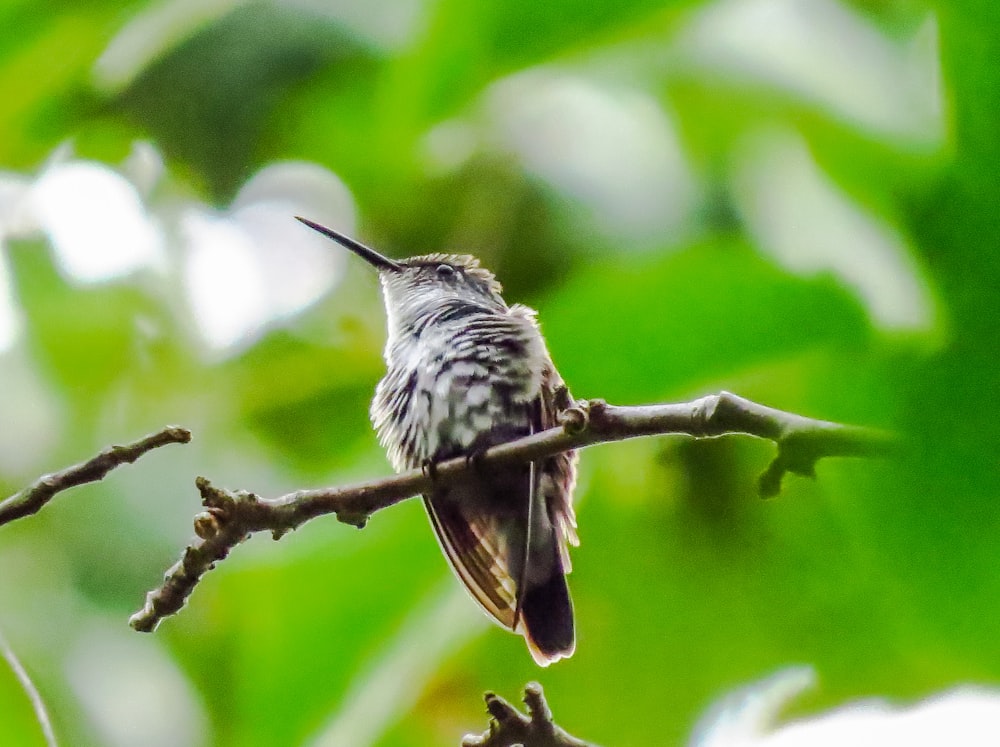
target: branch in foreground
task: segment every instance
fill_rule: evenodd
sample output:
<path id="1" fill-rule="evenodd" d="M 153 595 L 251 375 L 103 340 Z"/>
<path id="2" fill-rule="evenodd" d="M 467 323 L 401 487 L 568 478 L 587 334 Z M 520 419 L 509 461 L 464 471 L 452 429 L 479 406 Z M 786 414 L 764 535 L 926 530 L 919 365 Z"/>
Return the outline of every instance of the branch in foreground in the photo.
<path id="1" fill-rule="evenodd" d="M 554 723 L 551 711 L 546 701 L 540 684 L 533 682 L 525 686 L 524 697 L 528 715 L 521 714 L 507 701 L 493 693 L 486 693 L 485 700 L 491 719 L 488 731 L 481 736 L 468 735 L 463 739 L 461 747 L 514 747 L 518 745 L 525 747 L 597 747 L 569 735 Z"/>
<path id="2" fill-rule="evenodd" d="M 175 426 L 169 426 L 135 442 L 123 446 L 115 445 L 108 447 L 90 460 L 55 473 L 42 476 L 31 485 L 6 499 L 0 503 L 0 526 L 13 521 L 36 513 L 58 493 L 80 485 L 101 480 L 112 470 L 126 463 L 132 463 L 151 450 L 173 443 L 188 443 L 192 437 L 189 430 Z"/>
<path id="3" fill-rule="evenodd" d="M 724 391 L 686 403 L 623 407 L 609 405 L 600 400 L 580 401 L 562 413 L 562 425 L 488 449 L 470 465 L 464 456 L 437 464 L 433 478 L 419 469 L 352 486 L 295 492 L 273 499 L 262 499 L 250 492 L 219 490 L 203 477 L 196 480 L 206 510 L 195 518 L 195 530 L 200 539 L 186 549 L 181 559 L 166 572 L 163 585 L 148 593 L 143 609 L 133 615 L 129 624 L 138 631 L 151 632 L 163 618 L 179 611 L 202 576 L 252 532 L 270 531 L 275 539 L 320 515 L 335 514 L 340 521 L 362 527 L 373 513 L 410 497 L 428 492 L 436 485 L 447 485 L 469 470 L 516 464 L 542 459 L 567 450 L 605 442 L 665 434 L 684 434 L 701 439 L 739 433 L 775 441 L 779 452 L 758 483 L 762 497 L 777 495 L 784 475 L 789 472 L 813 477 L 817 460 L 831 456 L 877 457 L 890 455 L 896 448 L 895 438 L 874 430 L 812 419 L 760 405 Z"/>
<path id="4" fill-rule="evenodd" d="M 2 634 L 0 632 L 0 655 L 8 664 L 25 693 L 33 709 L 47 747 L 54 747 L 58 745 L 50 716 L 40 693 L 24 667 Z"/>

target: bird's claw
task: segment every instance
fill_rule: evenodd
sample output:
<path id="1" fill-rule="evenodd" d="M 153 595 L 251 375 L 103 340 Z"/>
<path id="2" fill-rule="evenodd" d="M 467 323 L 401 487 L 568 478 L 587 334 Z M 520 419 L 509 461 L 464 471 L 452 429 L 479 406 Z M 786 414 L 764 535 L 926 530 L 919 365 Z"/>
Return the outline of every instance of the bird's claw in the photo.
<path id="1" fill-rule="evenodd" d="M 469 468 L 481 471 L 484 467 L 485 448 L 476 448 L 465 455 L 465 459 L 466 467 Z"/>
<path id="2" fill-rule="evenodd" d="M 431 458 L 427 458 L 421 464 L 421 470 L 423 475 L 434 481 L 437 479 L 437 462 Z"/>

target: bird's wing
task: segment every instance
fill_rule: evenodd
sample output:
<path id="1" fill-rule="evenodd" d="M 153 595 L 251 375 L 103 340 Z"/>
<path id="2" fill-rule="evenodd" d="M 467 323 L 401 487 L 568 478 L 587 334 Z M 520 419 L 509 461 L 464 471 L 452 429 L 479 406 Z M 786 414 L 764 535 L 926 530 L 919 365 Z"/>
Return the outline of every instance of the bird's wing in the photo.
<path id="1" fill-rule="evenodd" d="M 477 509 L 449 491 L 448 495 L 437 494 L 425 496 L 425 504 L 440 544 L 453 569 L 482 608 L 503 627 L 513 629 L 516 623 L 517 597 L 517 584 L 510 568 L 511 549 L 508 545 L 508 532 L 512 529 L 509 519 Z"/>
<path id="2" fill-rule="evenodd" d="M 556 528 L 559 549 L 564 571 L 568 573 L 572 569 L 567 546 L 578 546 L 577 523 L 572 502 L 576 479 L 578 455 L 575 449 L 557 454 L 543 461 L 540 471 L 538 488 L 552 524 Z M 561 377 L 550 360 L 546 360 L 543 370 L 539 414 L 539 431 L 559 425 L 559 413 L 572 404 L 573 400 Z"/>

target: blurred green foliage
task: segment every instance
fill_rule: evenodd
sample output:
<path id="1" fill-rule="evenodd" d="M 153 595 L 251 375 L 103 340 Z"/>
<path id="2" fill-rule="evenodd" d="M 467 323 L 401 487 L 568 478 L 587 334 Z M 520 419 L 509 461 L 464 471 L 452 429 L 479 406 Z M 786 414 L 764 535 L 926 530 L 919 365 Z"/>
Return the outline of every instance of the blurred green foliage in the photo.
<path id="1" fill-rule="evenodd" d="M 560 724 L 606 745 L 683 745 L 699 713 L 721 692 L 793 662 L 815 665 L 822 683 L 809 709 L 868 694 L 915 698 L 958 682 L 1000 680 L 998 548 L 1000 239 L 996 166 L 1000 161 L 1000 13 L 991 2 L 906 0 L 773 2 L 833 19 L 834 62 L 806 44 L 794 79 L 767 73 L 768 34 L 744 29 L 761 54 L 754 64 L 721 64 L 697 40 L 712 12 L 735 13 L 733 3 L 628 1 L 321 3 L 49 2 L 15 0 L 0 7 L 0 239 L 19 332 L 0 357 L 0 488 L 8 495 L 38 475 L 174 421 L 195 430 L 191 446 L 163 450 L 54 502 L 37 516 L 0 529 L 0 628 L 40 689 L 64 744 L 324 745 L 320 734 L 353 734 L 351 745 L 442 745 L 485 726 L 479 693 L 489 688 L 512 698 L 529 679 L 543 682 Z M 202 582 L 185 610 L 150 637 L 130 632 L 125 621 L 191 536 L 195 474 L 267 495 L 388 472 L 367 420 L 368 401 L 382 368 L 383 315 L 375 281 L 349 261 L 339 284 L 306 309 L 273 321 L 248 343 L 215 348 L 201 335 L 185 283 L 186 234 L 175 217 L 194 204 L 223 216 L 250 176 L 268 163 L 293 159 L 319 163 L 348 185 L 360 217 L 359 236 L 393 255 L 454 248 L 478 254 L 505 282 L 507 298 L 537 307 L 556 362 L 576 395 L 634 403 L 686 398 L 722 388 L 802 414 L 893 429 L 905 435 L 908 453 L 895 463 L 824 461 L 816 481 L 789 479 L 780 498 L 762 503 L 752 492 L 771 446 L 733 437 L 705 443 L 666 439 L 603 446 L 584 452 L 578 501 L 582 545 L 572 556 L 579 639 L 575 657 L 546 671 L 536 670 L 519 639 L 484 625 L 451 579 L 416 501 L 379 513 L 363 532 L 322 519 L 276 544 L 255 537 Z M 671 124 L 690 180 L 689 210 L 646 236 L 601 218 L 601 206 L 559 181 L 503 123 L 538 71 L 624 103 Z M 31 230 L 30 184 L 61 158 L 88 159 L 122 171 L 136 140 L 150 141 L 163 158 L 163 173 L 139 193 L 164 230 L 165 262 L 95 284 L 72 277 L 44 230 Z M 882 124 L 856 113 L 866 82 L 892 79 L 851 45 L 876 38 L 906 64 L 923 48 L 933 69 L 898 86 L 940 86 L 930 126 L 917 106 Z M 824 199 L 848 207 L 825 225 L 771 180 L 792 158 L 767 162 L 765 144 L 798 143 L 821 177 Z M 0 664 L 0 742 L 41 745 L 40 730 L 12 673 Z M 907 325 L 888 323 L 874 300 L 902 287 L 925 313 Z M 810 255 L 808 248 L 845 224 L 862 226 L 841 260 Z M 802 255 L 775 252 L 769 225 L 795 225 Z M 542 157 L 573 136 L 572 127 L 545 141 L 550 116 L 533 121 Z M 823 87 L 859 58 L 872 66 L 846 90 Z M 619 132 L 608 130 L 605 145 L 614 161 Z M 896 237 L 877 257 L 873 235 Z"/>

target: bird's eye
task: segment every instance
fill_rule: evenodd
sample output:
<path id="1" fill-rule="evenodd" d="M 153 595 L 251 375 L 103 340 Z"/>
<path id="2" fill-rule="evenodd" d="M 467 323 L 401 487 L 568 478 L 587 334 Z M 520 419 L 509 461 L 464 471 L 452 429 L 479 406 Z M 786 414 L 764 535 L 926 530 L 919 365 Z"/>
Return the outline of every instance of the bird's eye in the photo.
<path id="1" fill-rule="evenodd" d="M 455 273 L 455 268 L 450 265 L 446 264 L 441 264 L 437 266 L 436 271 L 438 276 L 443 278 L 447 278 L 452 277 Z"/>

